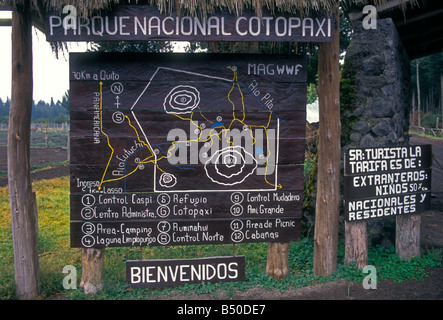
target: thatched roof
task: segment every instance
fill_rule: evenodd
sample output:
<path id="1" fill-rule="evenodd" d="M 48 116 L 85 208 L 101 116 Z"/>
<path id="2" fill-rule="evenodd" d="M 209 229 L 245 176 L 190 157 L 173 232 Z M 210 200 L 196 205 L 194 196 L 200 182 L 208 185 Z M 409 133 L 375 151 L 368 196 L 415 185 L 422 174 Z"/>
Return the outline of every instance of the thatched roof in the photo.
<path id="1" fill-rule="evenodd" d="M 158 7 L 163 12 L 167 12 L 179 9 L 192 15 L 198 12 L 205 13 L 210 13 L 217 9 L 227 9 L 232 12 L 239 14 L 245 8 L 253 9 L 259 12 L 263 7 L 273 10 L 275 9 L 287 12 L 313 10 L 329 9 L 339 0 L 36 0 L 40 5 L 47 10 L 60 10 L 64 6 L 69 4 L 75 6 L 82 14 L 87 15 L 92 11 L 109 9 L 112 5 L 125 3 L 134 4 L 147 4 Z M 12 7 L 26 0 L 0 0 L 0 4 L 4 3 Z M 386 0 L 374 0 L 377 2 L 386 2 Z M 352 1 L 359 2 L 357 0 Z"/>
<path id="2" fill-rule="evenodd" d="M 82 10 L 86 14 L 92 10 L 101 10 L 106 9 L 115 4 L 120 4 L 124 3 L 137 4 L 141 3 L 156 6 L 163 12 L 180 9 L 191 14 L 195 14 L 197 12 L 210 13 L 217 9 L 227 9 L 231 12 L 238 14 L 245 8 L 253 9 L 258 12 L 263 8 L 271 10 L 276 9 L 280 11 L 287 12 L 314 10 L 329 10 L 338 3 L 342 4 L 347 3 L 382 5 L 390 1 L 388 0 L 38 0 L 44 4 L 46 8 L 60 8 L 67 4 L 71 4 Z M 8 2 L 22 1 L 24 0 L 0 0 Z M 402 3 L 412 2 L 409 0 L 401 0 Z"/>
<path id="3" fill-rule="evenodd" d="M 46 12 L 54 10 L 60 10 L 66 5 L 74 5 L 77 9 L 79 14 L 86 16 L 95 11 L 108 10 L 114 5 L 119 4 L 146 4 L 158 7 L 161 12 L 165 12 L 178 11 L 192 15 L 203 15 L 210 14 L 218 9 L 223 9 L 238 15 L 245 9 L 251 9 L 255 11 L 260 15 L 262 8 L 266 8 L 272 12 L 276 11 L 292 13 L 297 12 L 305 13 L 314 10 L 329 10 L 338 3 L 342 6 L 348 6 L 354 4 L 363 5 L 367 4 L 380 5 L 387 3 L 390 0 L 34 0 L 34 10 L 39 19 L 43 18 Z M 0 0 L 0 8 L 8 7 L 12 9 L 18 4 L 28 0 Z M 404 4 L 412 2 L 417 2 L 417 0 L 399 0 Z"/>

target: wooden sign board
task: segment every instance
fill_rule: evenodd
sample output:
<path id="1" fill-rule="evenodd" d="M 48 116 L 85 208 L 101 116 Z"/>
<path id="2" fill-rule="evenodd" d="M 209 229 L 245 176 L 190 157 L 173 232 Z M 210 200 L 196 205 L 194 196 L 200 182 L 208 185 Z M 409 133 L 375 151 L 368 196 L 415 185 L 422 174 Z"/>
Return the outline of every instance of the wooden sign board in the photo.
<path id="1" fill-rule="evenodd" d="M 148 246 L 220 244 L 270 242 L 286 242 L 299 240 L 301 230 L 300 218 L 247 219 L 207 219 L 195 221 L 176 221 L 170 222 L 166 220 L 152 221 L 108 222 L 71 222 L 71 243 L 75 246 L 100 248 L 101 247 Z"/>
<path id="2" fill-rule="evenodd" d="M 288 241 L 299 240 L 303 184 L 306 108 L 306 57 L 292 55 L 134 54 L 83 53 L 70 55 L 71 179 L 71 246 L 78 247 L 123 246 Z"/>
<path id="3" fill-rule="evenodd" d="M 363 175 L 344 176 L 344 185 L 348 186 L 344 189 L 344 197 L 349 200 L 380 197 L 390 195 L 405 194 L 419 192 L 426 192 L 431 190 L 431 168 L 423 169 L 395 172 L 374 173 Z"/>
<path id="4" fill-rule="evenodd" d="M 418 213 L 429 209 L 431 200 L 431 175 L 432 153 L 431 145 L 414 145 L 401 147 L 355 148 L 347 149 L 345 153 L 344 187 L 345 211 L 348 221 L 356 221 L 396 215 Z"/>
<path id="5" fill-rule="evenodd" d="M 432 164 L 432 145 L 409 145 L 411 146 L 395 147 L 384 147 L 362 148 L 351 148 L 346 150 L 345 157 L 345 175 L 353 175 L 375 173 L 408 171 L 418 169 L 430 168 Z"/>
<path id="6" fill-rule="evenodd" d="M 97 13 L 90 17 L 76 16 L 76 10 L 68 10 L 66 14 L 56 13 L 48 14 L 46 25 L 46 41 L 143 41 L 150 40 L 183 41 L 255 41 L 331 42 L 335 21 L 332 16 L 322 13 L 306 16 L 283 14 L 273 15 L 265 8 L 260 18 L 252 10 L 244 10 L 241 15 L 237 16 L 226 11 L 219 11 L 207 17 L 194 17 L 174 14 L 168 15 L 160 12 L 156 7 L 141 5 L 119 5 L 114 7 L 112 12 L 104 13 Z"/>
<path id="7" fill-rule="evenodd" d="M 141 260 L 130 260 L 126 261 L 126 280 L 132 288 L 153 288 L 170 287 L 208 282 L 212 283 L 221 282 L 245 281 L 245 256 L 235 256 L 229 257 L 221 256 L 219 257 L 214 257 L 190 259 L 173 259 Z"/>

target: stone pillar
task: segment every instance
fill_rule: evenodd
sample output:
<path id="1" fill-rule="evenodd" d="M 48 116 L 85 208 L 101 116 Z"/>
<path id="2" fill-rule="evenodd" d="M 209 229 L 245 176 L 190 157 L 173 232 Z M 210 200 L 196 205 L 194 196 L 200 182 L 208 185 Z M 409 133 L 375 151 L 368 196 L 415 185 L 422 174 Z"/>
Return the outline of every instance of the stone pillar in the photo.
<path id="1" fill-rule="evenodd" d="M 356 22 L 354 29 L 354 35 L 350 45 L 346 52 L 345 65 L 354 78 L 355 95 L 353 99 L 352 106 L 349 110 L 344 110 L 344 117 L 352 117 L 349 146 L 371 147 L 378 146 L 394 146 L 408 144 L 408 138 L 410 94 L 409 88 L 410 80 L 410 62 L 398 35 L 394 24 L 391 19 L 382 19 L 377 21 L 377 29 L 363 29 L 361 22 Z"/>
<path id="2" fill-rule="evenodd" d="M 377 20 L 377 29 L 363 29 L 361 21 L 356 21 L 354 27 L 354 33 L 350 46 L 347 48 L 345 62 L 342 73 L 342 84 L 344 80 L 348 89 L 346 93 L 348 100 L 342 98 L 341 101 L 349 101 L 348 105 L 342 106 L 342 131 L 344 147 L 363 147 L 392 146 L 406 145 L 409 141 L 408 132 L 409 122 L 410 92 L 409 88 L 410 80 L 410 61 L 403 47 L 392 18 Z M 350 226 L 351 222 L 346 224 L 347 236 L 351 234 L 364 234 L 367 228 L 367 244 L 374 245 L 390 246 L 395 245 L 395 217 L 372 220 Z M 352 243 L 353 239 L 347 239 L 346 261 L 358 258 L 360 268 L 364 263 L 365 239 L 354 239 L 356 243 Z M 351 241 L 349 246 L 347 241 Z"/>

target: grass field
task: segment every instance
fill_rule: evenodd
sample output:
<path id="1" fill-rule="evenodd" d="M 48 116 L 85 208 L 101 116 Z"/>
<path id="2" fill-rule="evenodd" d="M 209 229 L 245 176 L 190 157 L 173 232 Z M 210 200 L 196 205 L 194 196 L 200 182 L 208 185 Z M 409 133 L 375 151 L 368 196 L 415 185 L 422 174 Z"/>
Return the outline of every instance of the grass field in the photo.
<path id="1" fill-rule="evenodd" d="M 332 276 L 325 278 L 313 275 L 313 239 L 305 238 L 298 242 L 291 242 L 289 255 L 290 275 L 285 279 L 277 281 L 265 275 L 266 265 L 267 247 L 266 243 L 236 245 L 235 249 L 236 255 L 246 255 L 246 282 L 188 285 L 173 289 L 131 289 L 125 281 L 125 261 L 131 259 L 183 258 L 206 257 L 224 255 L 232 255 L 233 245 L 172 246 L 166 247 L 125 248 L 107 248 L 105 254 L 104 277 L 105 289 L 94 296 L 85 296 L 81 290 L 65 290 L 62 284 L 64 276 L 63 267 L 67 265 L 76 266 L 79 284 L 81 273 L 81 255 L 78 248 L 70 248 L 69 223 L 69 176 L 55 179 L 35 182 L 32 187 L 37 193 L 39 231 L 38 244 L 42 299 L 58 294 L 63 294 L 69 299 L 148 299 L 165 295 L 174 290 L 186 293 L 215 293 L 220 289 L 232 294 L 237 290 L 245 290 L 257 286 L 267 289 L 284 291 L 291 287 L 295 288 L 309 285 L 317 282 L 334 281 L 345 278 L 350 280 L 361 281 L 366 274 L 352 266 L 343 265 L 344 248 L 342 242 L 339 246 L 338 269 Z M 371 248 L 369 254 L 369 263 L 377 267 L 377 275 L 379 279 L 391 279 L 399 282 L 409 279 L 420 279 L 426 276 L 425 268 L 439 266 L 442 254 L 441 250 L 426 250 L 420 258 L 406 262 L 399 259 L 392 248 Z M 11 234 L 8 189 L 0 187 L 0 299 L 15 299 L 13 252 Z"/>

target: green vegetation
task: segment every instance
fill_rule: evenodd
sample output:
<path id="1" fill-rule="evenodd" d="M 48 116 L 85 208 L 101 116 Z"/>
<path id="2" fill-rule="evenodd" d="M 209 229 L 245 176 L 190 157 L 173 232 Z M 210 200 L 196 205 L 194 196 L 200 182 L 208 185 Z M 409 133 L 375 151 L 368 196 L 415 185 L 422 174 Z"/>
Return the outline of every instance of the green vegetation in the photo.
<path id="1" fill-rule="evenodd" d="M 69 164 L 69 161 L 67 160 L 65 161 L 54 163 L 45 163 L 47 164 L 37 165 L 31 166 L 31 172 L 34 171 L 42 170 L 46 169 L 53 168 L 61 166 L 64 166 Z M 7 171 L 1 170 L 0 171 L 0 178 L 8 176 L 7 175 Z"/>
<path id="2" fill-rule="evenodd" d="M 442 92 L 443 80 L 441 71 L 443 68 L 443 53 L 442 52 L 427 56 L 411 61 L 410 65 L 411 69 L 411 82 L 410 86 L 412 94 L 411 122 L 410 124 L 414 126 L 420 126 L 426 128 L 442 128 L 443 109 L 441 101 L 442 99 Z M 420 95 L 420 110 L 418 110 L 418 96 L 417 79 L 419 79 Z M 420 122 L 417 120 L 420 114 Z M 417 78 L 417 67 L 419 77 Z"/>
<path id="3" fill-rule="evenodd" d="M 252 287 L 260 287 L 264 289 L 285 291 L 291 288 L 297 288 L 317 283 L 346 279 L 361 282 L 365 275 L 354 266 L 343 265 L 344 255 L 344 246 L 342 242 L 339 247 L 338 270 L 331 276 L 326 278 L 313 275 L 313 241 L 310 237 L 290 244 L 289 260 L 290 264 L 290 275 L 285 279 L 278 281 L 266 275 L 267 243 L 235 245 L 235 255 L 246 255 L 246 281 L 242 282 L 228 283 L 188 285 L 176 288 L 160 289 L 131 289 L 125 281 L 125 261 L 131 259 L 149 259 L 205 257 L 223 255 L 232 255 L 233 245 L 172 246 L 167 247 L 121 248 L 106 248 L 104 272 L 105 289 L 98 294 L 85 296 L 80 289 L 74 290 L 63 290 L 62 281 L 66 275 L 62 272 L 65 265 L 73 265 L 77 268 L 78 284 L 81 274 L 81 255 L 79 249 L 70 248 L 69 211 L 69 176 L 55 179 L 35 182 L 33 188 L 37 193 L 39 233 L 38 246 L 40 262 L 41 292 L 42 299 L 57 294 L 65 294 L 71 299 L 148 299 L 171 294 L 174 290 L 184 294 L 194 293 L 199 294 L 209 293 L 216 295 L 218 290 L 224 290 L 232 296 L 236 290 L 246 290 Z M 439 266 L 442 258 L 442 250 L 425 250 L 420 257 L 407 262 L 399 259 L 392 248 L 371 248 L 369 252 L 369 264 L 376 266 L 378 280 L 389 279 L 399 282 L 409 279 L 419 280 L 426 276 L 426 268 Z M 8 189 L 0 187 L 0 299 L 15 299 L 13 256 L 10 221 Z"/>
<path id="4" fill-rule="evenodd" d="M 420 93 L 421 103 L 421 112 L 425 114 L 429 113 L 439 115 L 440 117 L 440 126 L 441 122 L 442 111 L 440 102 L 441 98 L 441 71 L 443 68 L 443 51 L 432 55 L 426 56 L 416 60 L 411 61 L 410 65 L 411 69 L 411 82 L 410 86 L 414 97 L 413 106 L 417 107 L 417 63 L 419 67 L 419 83 L 421 94 Z M 432 127 L 435 127 L 435 121 L 432 121 Z M 418 123 L 414 122 L 415 126 Z"/>
<path id="5" fill-rule="evenodd" d="M 410 130 L 409 132 L 410 134 L 414 134 L 420 136 L 425 137 L 430 139 L 443 140 L 443 137 L 437 137 L 433 135 L 420 133 L 420 132 Z"/>

